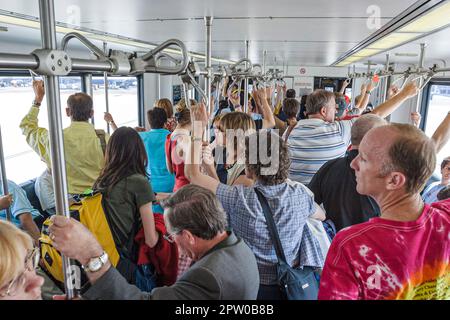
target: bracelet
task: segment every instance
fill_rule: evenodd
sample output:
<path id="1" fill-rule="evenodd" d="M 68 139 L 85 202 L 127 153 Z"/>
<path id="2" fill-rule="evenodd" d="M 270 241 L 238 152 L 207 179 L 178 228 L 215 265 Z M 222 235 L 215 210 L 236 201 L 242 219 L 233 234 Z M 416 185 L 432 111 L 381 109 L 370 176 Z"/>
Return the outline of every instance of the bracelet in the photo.
<path id="1" fill-rule="evenodd" d="M 198 141 L 202 141 L 204 140 L 200 137 L 197 137 L 191 136 L 191 141 L 195 142 Z"/>
<path id="2" fill-rule="evenodd" d="M 366 91 L 366 94 L 370 95 L 371 93 L 371 91 Z"/>
<path id="3" fill-rule="evenodd" d="M 41 106 L 41 103 L 36 101 L 37 100 L 33 100 L 32 104 L 33 106 L 37 106 L 37 107 Z"/>

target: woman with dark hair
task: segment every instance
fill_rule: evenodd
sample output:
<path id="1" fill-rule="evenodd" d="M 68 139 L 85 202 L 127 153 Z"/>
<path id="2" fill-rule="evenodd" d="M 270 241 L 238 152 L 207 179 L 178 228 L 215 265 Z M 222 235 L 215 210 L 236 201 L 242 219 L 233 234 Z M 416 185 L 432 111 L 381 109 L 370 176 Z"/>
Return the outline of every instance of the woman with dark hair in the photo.
<path id="1" fill-rule="evenodd" d="M 120 127 L 112 134 L 106 149 L 105 158 L 105 165 L 94 185 L 93 190 L 102 192 L 103 198 L 103 207 L 109 218 L 109 222 L 113 237 L 117 246 L 124 246 L 129 243 L 129 239 L 133 239 L 142 225 L 145 236 L 145 243 L 151 248 L 155 246 L 158 240 L 158 234 L 155 229 L 155 225 L 152 208 L 152 203 L 155 199 L 151 186 L 146 173 L 147 157 L 144 145 L 138 133 L 133 129 L 129 127 Z"/>

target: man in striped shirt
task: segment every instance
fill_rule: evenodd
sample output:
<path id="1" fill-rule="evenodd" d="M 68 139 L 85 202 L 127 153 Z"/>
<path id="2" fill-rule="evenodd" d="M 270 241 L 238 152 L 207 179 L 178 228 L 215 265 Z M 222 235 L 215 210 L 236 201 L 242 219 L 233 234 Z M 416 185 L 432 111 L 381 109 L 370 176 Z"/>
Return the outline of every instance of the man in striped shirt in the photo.
<path id="1" fill-rule="evenodd" d="M 337 108 L 334 93 L 323 90 L 317 90 L 307 97 L 306 108 L 308 119 L 300 120 L 289 136 L 288 142 L 291 159 L 290 175 L 290 179 L 300 182 L 307 185 L 315 174 L 323 164 L 330 160 L 344 156 L 350 143 L 351 135 L 351 127 L 358 118 L 354 118 L 347 120 L 335 121 Z M 418 89 L 414 82 L 406 85 L 403 90 L 372 111 L 372 113 L 384 118 L 391 114 L 394 111 L 404 102 L 418 93 Z M 370 90 L 365 94 L 371 94 Z"/>

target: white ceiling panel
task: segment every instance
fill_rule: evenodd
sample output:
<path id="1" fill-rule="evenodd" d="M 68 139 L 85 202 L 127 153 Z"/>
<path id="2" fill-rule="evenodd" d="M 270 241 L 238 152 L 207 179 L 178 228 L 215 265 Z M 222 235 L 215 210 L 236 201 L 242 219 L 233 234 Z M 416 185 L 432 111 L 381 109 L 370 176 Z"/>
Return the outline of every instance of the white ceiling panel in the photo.
<path id="1" fill-rule="evenodd" d="M 55 0 L 55 12 L 58 21 L 155 43 L 160 43 L 170 38 L 177 38 L 185 42 L 190 51 L 205 52 L 205 28 L 202 16 L 209 15 L 216 17 L 213 21 L 213 56 L 229 59 L 238 59 L 244 56 L 244 40 L 250 40 L 250 58 L 256 63 L 262 63 L 262 50 L 267 50 L 267 62 L 282 65 L 329 65 L 344 53 L 377 30 L 368 28 L 367 22 L 374 12 L 369 10 L 379 8 L 381 26 L 413 4 L 416 0 L 354 0 L 345 2 L 336 0 L 279 0 L 275 1 L 259 0 L 131 0 L 127 1 L 119 0 L 102 1 L 96 0 Z M 4 42 L 20 39 L 23 43 L 39 46 L 39 33 L 22 28 L 10 27 L 10 32 L 0 32 L 1 50 L 5 46 Z M 38 17 L 38 0 L 22 0 L 10 1 L 0 0 L 0 9 Z M 437 55 L 441 58 L 449 58 L 448 46 L 443 39 L 444 34 L 448 40 L 449 33 L 444 33 L 440 36 L 431 36 L 426 40 L 433 49 L 429 56 Z M 417 45 L 411 45 L 404 50 L 418 51 Z M 384 54 L 373 58 L 377 61 L 384 61 Z"/>

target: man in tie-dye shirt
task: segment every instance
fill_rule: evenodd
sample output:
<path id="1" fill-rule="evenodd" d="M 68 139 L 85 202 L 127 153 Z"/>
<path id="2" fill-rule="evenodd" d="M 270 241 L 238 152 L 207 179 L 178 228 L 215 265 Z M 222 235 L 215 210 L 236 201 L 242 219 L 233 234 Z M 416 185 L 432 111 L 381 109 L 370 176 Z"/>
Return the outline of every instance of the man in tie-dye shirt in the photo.
<path id="1" fill-rule="evenodd" d="M 419 193 L 434 170 L 436 159 L 434 143 L 413 125 L 397 124 L 390 125 L 371 129 L 362 140 L 358 155 L 350 165 L 356 172 L 357 192 L 375 199 L 381 210 L 381 217 L 374 218 L 367 222 L 344 229 L 336 235 L 329 250 L 322 276 L 319 294 L 320 299 L 450 299 L 450 270 L 449 266 L 450 246 L 450 199 L 430 205 L 424 204 Z"/>

